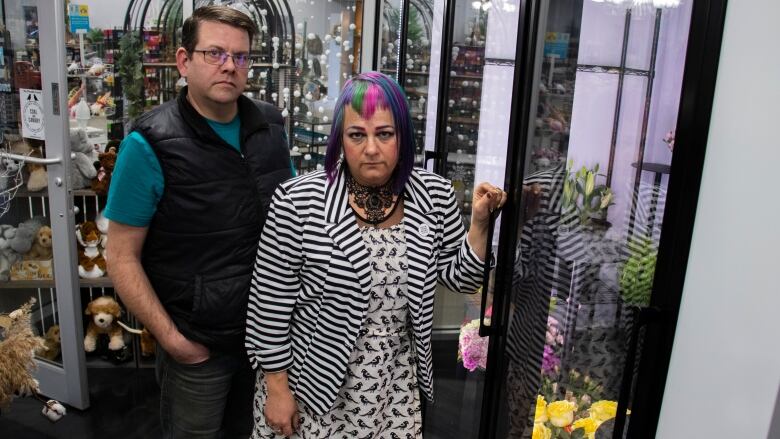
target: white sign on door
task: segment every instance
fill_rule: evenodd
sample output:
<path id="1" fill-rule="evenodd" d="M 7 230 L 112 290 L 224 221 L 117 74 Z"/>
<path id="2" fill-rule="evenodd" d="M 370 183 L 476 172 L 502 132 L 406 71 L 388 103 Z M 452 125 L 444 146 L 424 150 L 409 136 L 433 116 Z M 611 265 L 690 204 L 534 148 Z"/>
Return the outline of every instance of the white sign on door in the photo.
<path id="1" fill-rule="evenodd" d="M 27 89 L 19 89 L 20 97 L 20 104 L 22 116 L 22 137 L 27 138 L 45 140 L 44 127 L 44 122 L 43 99 L 41 90 Z"/>

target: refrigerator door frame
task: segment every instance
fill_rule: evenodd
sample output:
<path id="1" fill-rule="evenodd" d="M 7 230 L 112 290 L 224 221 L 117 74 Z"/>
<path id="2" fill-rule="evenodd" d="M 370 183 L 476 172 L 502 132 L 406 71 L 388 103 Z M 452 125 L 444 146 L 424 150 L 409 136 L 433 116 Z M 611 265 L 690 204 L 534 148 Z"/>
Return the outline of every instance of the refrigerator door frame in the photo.
<path id="1" fill-rule="evenodd" d="M 653 438 L 657 427 L 684 283 L 702 174 L 721 44 L 727 0 L 697 1 L 693 5 L 677 125 L 676 143 L 684 145 L 676 149 L 672 162 L 672 175 L 669 181 L 668 195 L 650 307 L 659 311 L 656 318 L 647 325 L 643 348 L 639 358 L 638 374 L 633 384 L 632 420 L 628 427 L 627 438 Z M 520 0 L 515 70 L 507 154 L 505 182 L 509 198 L 502 215 L 504 224 L 516 224 L 520 216 L 523 177 L 536 84 L 536 58 L 547 0 Z M 500 229 L 494 290 L 494 323 L 497 334 L 490 339 L 479 438 L 496 438 L 501 402 L 501 380 L 504 375 L 502 356 L 505 350 L 508 312 L 508 295 L 504 292 L 511 288 L 516 244 L 519 238 L 516 227 L 507 226 Z M 621 431 L 616 431 L 614 437 L 624 437 Z"/>

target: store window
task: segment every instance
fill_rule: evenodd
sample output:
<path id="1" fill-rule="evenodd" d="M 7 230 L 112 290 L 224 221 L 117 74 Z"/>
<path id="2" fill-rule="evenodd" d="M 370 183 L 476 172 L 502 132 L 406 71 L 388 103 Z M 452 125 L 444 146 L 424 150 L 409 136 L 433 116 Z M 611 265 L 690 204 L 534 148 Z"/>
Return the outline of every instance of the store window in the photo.
<path id="1" fill-rule="evenodd" d="M 417 165 L 422 166 L 424 158 L 426 125 L 429 100 L 428 98 L 434 14 L 433 0 L 398 1 L 394 0 L 383 0 L 380 5 L 379 19 L 380 23 L 376 50 L 378 67 L 380 71 L 398 80 L 406 92 L 412 117 L 417 155 Z M 405 61 L 399 62 L 402 56 Z"/>
<path id="2" fill-rule="evenodd" d="M 246 96 L 272 103 L 277 106 L 288 121 L 288 134 L 294 167 L 299 174 L 322 168 L 335 100 L 345 81 L 359 71 L 362 21 L 362 1 L 349 0 L 252 2 L 237 0 L 196 0 L 194 8 L 215 4 L 230 6 L 245 13 L 253 19 L 259 31 L 252 42 L 253 64 L 248 74 L 249 78 L 245 92 Z M 131 54 L 142 53 L 142 59 L 127 57 L 125 72 L 138 72 L 136 63 L 142 63 L 141 73 L 123 75 L 125 95 L 128 99 L 125 119 L 130 119 L 174 97 L 186 81 L 179 77 L 175 64 L 175 52 L 180 44 L 183 15 L 182 0 L 143 0 L 130 2 L 124 24 L 125 52 Z"/>
<path id="3" fill-rule="evenodd" d="M 259 2 L 202 0 L 196 2 L 196 7 L 211 4 L 224 4 L 240 10 L 254 19 L 260 31 L 253 41 L 252 50 L 255 62 L 250 72 L 246 95 L 273 103 L 290 122 L 290 144 L 293 163 L 298 173 L 305 173 L 323 168 L 327 137 L 330 132 L 335 101 L 345 81 L 359 71 L 362 1 L 306 1 L 302 0 Z"/>

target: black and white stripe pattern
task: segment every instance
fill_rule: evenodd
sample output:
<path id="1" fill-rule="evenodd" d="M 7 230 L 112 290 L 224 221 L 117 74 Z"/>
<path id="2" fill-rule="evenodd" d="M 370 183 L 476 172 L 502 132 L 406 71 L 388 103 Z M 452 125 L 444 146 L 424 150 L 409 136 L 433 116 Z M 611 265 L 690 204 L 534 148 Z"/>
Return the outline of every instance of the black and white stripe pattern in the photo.
<path id="1" fill-rule="evenodd" d="M 566 304 L 572 293 L 572 281 L 584 272 L 583 265 L 575 262 L 584 258 L 586 253 L 581 241 L 582 237 L 579 217 L 574 209 L 564 209 L 562 202 L 563 187 L 566 176 L 566 168 L 562 165 L 556 168 L 531 175 L 523 181 L 524 185 L 538 184 L 542 192 L 538 211 L 521 226 L 520 244 L 517 248 L 512 293 L 512 310 L 507 331 L 506 352 L 508 363 L 507 386 L 511 437 L 521 437 L 528 423 L 532 422 L 537 392 L 541 383 L 541 366 L 548 315 L 552 315 L 566 327 L 566 316 L 562 315 L 563 305 L 550 309 L 551 298 L 556 297 L 559 304 Z"/>
<path id="2" fill-rule="evenodd" d="M 327 183 L 324 172 L 315 172 L 285 182 L 276 191 L 260 242 L 252 282 L 248 309 L 246 346 L 252 366 L 269 372 L 287 370 L 290 386 L 298 399 L 308 405 L 319 415 L 330 409 L 344 380 L 349 359 L 367 310 L 371 280 L 371 262 L 350 207 L 343 173 L 331 184 Z M 415 169 L 404 189 L 404 227 L 407 243 L 409 311 L 416 351 L 419 386 L 429 400 L 433 400 L 431 347 L 430 343 L 435 288 L 437 279 L 453 292 L 474 293 L 481 283 L 481 263 L 469 246 L 450 182 L 427 171 Z"/>

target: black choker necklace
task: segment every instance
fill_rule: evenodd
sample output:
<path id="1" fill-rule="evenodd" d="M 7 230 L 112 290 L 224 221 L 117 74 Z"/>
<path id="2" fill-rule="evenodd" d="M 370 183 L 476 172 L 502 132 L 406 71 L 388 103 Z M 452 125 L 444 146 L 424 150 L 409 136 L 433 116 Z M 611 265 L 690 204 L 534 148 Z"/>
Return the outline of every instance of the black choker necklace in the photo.
<path id="1" fill-rule="evenodd" d="M 359 207 L 365 210 L 366 218 L 360 217 L 366 222 L 375 225 L 382 223 L 394 213 L 394 208 L 386 216 L 384 210 L 393 206 L 393 194 L 390 183 L 377 187 L 372 187 L 363 185 L 354 180 L 350 175 L 347 175 L 346 182 L 349 193 L 353 195 L 355 204 Z"/>

